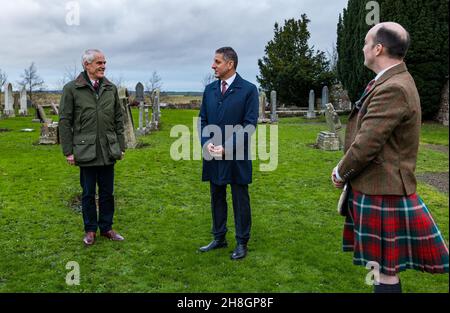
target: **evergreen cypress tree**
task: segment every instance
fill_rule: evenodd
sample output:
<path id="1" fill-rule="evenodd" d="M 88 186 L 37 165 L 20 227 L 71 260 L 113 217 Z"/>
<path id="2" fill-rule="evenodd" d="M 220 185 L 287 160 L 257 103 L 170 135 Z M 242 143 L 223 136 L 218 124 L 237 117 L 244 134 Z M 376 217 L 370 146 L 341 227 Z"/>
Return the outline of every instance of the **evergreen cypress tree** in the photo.
<path id="1" fill-rule="evenodd" d="M 448 0 L 379 0 L 381 12 L 380 20 L 398 22 L 408 30 L 411 36 L 411 45 L 405 61 L 417 85 L 421 99 L 423 118 L 428 119 L 433 118 L 439 109 L 441 91 L 448 78 Z M 347 7 L 344 11 L 342 19 L 338 23 L 338 32 L 337 47 L 339 55 L 338 66 L 338 77 L 348 91 L 353 102 L 358 98 L 366 83 L 375 75 L 364 68 L 362 50 L 364 37 L 370 27 L 366 23 L 365 19 L 367 12 L 365 8 L 366 0 L 349 0 Z"/>

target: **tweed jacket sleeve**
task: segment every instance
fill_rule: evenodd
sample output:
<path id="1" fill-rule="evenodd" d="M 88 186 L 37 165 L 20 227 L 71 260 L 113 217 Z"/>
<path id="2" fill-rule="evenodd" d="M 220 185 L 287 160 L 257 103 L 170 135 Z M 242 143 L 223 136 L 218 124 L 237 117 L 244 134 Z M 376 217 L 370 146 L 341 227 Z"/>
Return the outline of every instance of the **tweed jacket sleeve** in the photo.
<path id="1" fill-rule="evenodd" d="M 375 89 L 373 93 L 362 106 L 359 115 L 360 125 L 353 141 L 338 166 L 338 173 L 344 181 L 348 181 L 357 175 L 376 158 L 396 127 L 405 119 L 408 113 L 408 106 L 406 93 L 402 86 L 398 84 L 389 84 Z"/>

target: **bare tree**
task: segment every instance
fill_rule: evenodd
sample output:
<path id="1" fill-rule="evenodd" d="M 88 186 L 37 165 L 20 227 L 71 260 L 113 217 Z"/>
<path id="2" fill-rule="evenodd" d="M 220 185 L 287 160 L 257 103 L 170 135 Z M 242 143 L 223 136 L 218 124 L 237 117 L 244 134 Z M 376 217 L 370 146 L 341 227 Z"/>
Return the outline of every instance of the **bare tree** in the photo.
<path id="1" fill-rule="evenodd" d="M 145 85 L 148 92 L 149 92 L 152 103 L 153 103 L 153 96 L 152 98 L 153 92 L 157 89 L 161 89 L 162 85 L 162 80 L 161 76 L 156 72 L 158 71 L 153 71 L 151 78 L 148 81 Z"/>
<path id="2" fill-rule="evenodd" d="M 332 51 L 331 53 L 327 50 L 328 59 L 330 63 L 330 70 L 336 73 L 337 73 L 338 54 L 336 45 L 333 41 L 332 46 Z"/>
<path id="3" fill-rule="evenodd" d="M 205 87 L 211 83 L 216 79 L 215 75 L 211 73 L 209 73 L 205 75 L 202 80 L 203 87 Z"/>
<path id="4" fill-rule="evenodd" d="M 44 87 L 44 80 L 37 74 L 37 70 L 35 65 L 33 61 L 30 66 L 28 68 L 24 69 L 24 73 L 21 75 L 22 79 L 22 81 L 18 82 L 19 85 L 24 87 L 28 89 L 28 94 L 30 98 L 30 100 L 33 104 L 32 95 L 33 97 L 33 91 L 37 89 L 41 91 Z"/>
<path id="5" fill-rule="evenodd" d="M 8 77 L 6 73 L 7 72 L 3 72 L 0 68 L 0 91 L 2 91 L 2 89 L 7 80 Z"/>
<path id="6" fill-rule="evenodd" d="M 125 87 L 124 81 L 125 81 L 123 74 L 121 74 L 117 77 L 118 76 L 111 76 L 110 75 L 109 80 L 115 84 L 117 88 Z"/>
<path id="7" fill-rule="evenodd" d="M 76 79 L 80 73 L 77 62 L 74 61 L 72 66 L 69 66 L 65 67 L 65 70 L 61 79 L 59 79 L 57 83 L 58 83 L 59 89 L 61 89 L 62 91 L 63 88 L 67 83 Z"/>
<path id="8" fill-rule="evenodd" d="M 64 79 L 67 83 L 76 79 L 80 73 L 80 69 L 78 67 L 78 63 L 74 61 L 73 65 L 71 67 L 67 67 L 65 68 Z"/>

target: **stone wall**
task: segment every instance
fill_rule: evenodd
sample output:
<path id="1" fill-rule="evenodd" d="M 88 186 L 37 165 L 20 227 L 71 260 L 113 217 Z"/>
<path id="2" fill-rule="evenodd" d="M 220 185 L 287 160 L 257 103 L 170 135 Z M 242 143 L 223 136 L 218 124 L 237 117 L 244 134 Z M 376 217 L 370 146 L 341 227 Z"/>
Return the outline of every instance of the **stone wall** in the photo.
<path id="1" fill-rule="evenodd" d="M 447 80 L 447 81 L 442 92 L 440 109 L 437 116 L 437 121 L 446 126 L 449 126 L 449 80 Z"/>

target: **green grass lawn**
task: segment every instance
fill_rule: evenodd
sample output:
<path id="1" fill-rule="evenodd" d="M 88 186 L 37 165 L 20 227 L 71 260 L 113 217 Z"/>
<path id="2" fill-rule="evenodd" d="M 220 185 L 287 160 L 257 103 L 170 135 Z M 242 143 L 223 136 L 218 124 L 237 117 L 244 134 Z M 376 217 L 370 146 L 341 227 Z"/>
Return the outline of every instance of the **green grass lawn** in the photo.
<path id="1" fill-rule="evenodd" d="M 259 162 L 254 162 L 254 181 L 250 188 L 253 222 L 248 258 L 237 262 L 230 261 L 229 256 L 234 246 L 234 229 L 231 205 L 229 215 L 229 248 L 202 254 L 197 252 L 198 247 L 210 241 L 211 219 L 209 185 L 201 182 L 201 161 L 172 161 L 168 150 L 175 139 L 169 137 L 171 126 L 182 123 L 192 128 L 192 118 L 199 112 L 187 110 L 162 110 L 162 130 L 140 139 L 148 145 L 141 149 L 127 151 L 125 159 L 116 165 L 116 211 L 114 228 L 127 238 L 125 242 L 113 242 L 100 238 L 93 247 L 85 248 L 82 243 L 83 229 L 81 214 L 71 207 L 71 200 L 80 193 L 78 168 L 67 166 L 59 146 L 38 146 L 39 124 L 31 123 L 31 117 L 19 117 L 0 121 L 0 128 L 8 128 L 11 132 L 0 132 L 0 292 L 363 292 L 372 292 L 372 287 L 364 284 L 367 269 L 352 265 L 352 254 L 341 252 L 343 218 L 336 213 L 336 203 L 340 193 L 330 185 L 330 173 L 343 152 L 326 152 L 309 148 L 315 141 L 318 132 L 327 128 L 325 122 L 309 122 L 302 118 L 283 118 L 279 124 L 279 165 L 275 172 L 259 172 Z M 401 274 L 404 292 L 449 292 L 449 275 L 431 275 L 409 270 Z M 433 187 L 420 183 L 417 190 L 428 205 L 445 238 L 449 239 L 449 197 Z M 448 154 L 421 148 L 417 171 L 449 172 Z M 423 127 L 421 141 L 448 145 L 448 127 L 427 124 Z M 80 286 L 66 286 L 66 263 L 73 260 L 80 264 L 81 277 Z M 35 128 L 35 133 L 20 132 L 21 128 Z"/>

